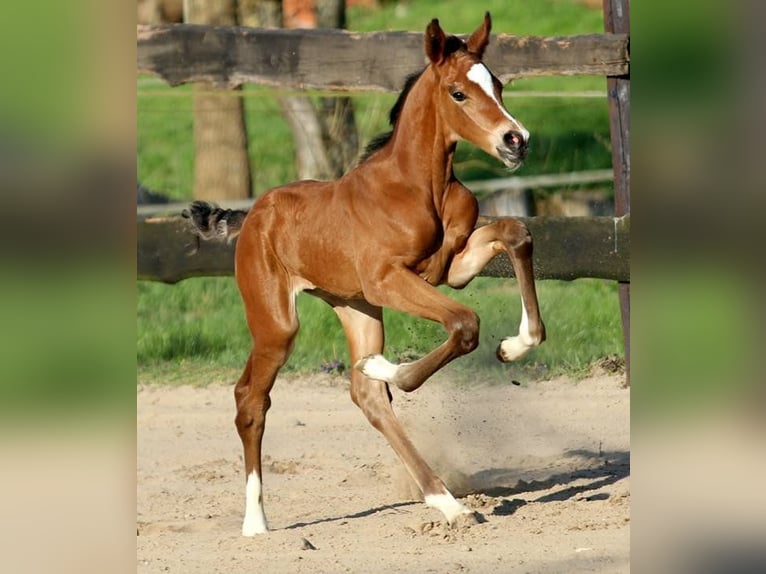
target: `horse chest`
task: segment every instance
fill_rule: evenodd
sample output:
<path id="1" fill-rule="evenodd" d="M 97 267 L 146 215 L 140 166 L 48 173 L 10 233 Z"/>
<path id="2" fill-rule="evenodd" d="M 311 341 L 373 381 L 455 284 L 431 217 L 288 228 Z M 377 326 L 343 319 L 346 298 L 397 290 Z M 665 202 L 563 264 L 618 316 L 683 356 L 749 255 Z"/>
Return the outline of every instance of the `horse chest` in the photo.
<path id="1" fill-rule="evenodd" d="M 397 234 L 400 238 L 399 247 L 400 255 L 408 257 L 410 265 L 414 265 L 427 258 L 440 249 L 444 236 L 443 223 L 435 213 L 423 213 L 421 214 L 411 214 L 406 218 L 399 221 L 397 227 Z"/>

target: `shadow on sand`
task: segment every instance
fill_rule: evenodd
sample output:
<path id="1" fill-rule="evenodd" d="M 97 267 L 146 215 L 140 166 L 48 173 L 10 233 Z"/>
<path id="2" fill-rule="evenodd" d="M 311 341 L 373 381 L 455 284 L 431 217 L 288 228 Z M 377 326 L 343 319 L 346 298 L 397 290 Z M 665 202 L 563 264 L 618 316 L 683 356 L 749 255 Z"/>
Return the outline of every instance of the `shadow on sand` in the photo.
<path id="1" fill-rule="evenodd" d="M 492 511 L 492 515 L 503 516 L 511 515 L 529 502 L 545 502 L 564 501 L 591 491 L 596 491 L 608 486 L 630 475 L 630 453 L 626 451 L 617 451 L 596 453 L 588 450 L 574 450 L 566 453 L 567 457 L 576 457 L 582 460 L 580 467 L 551 475 L 544 478 L 526 481 L 518 479 L 519 473 L 518 469 L 506 468 L 497 468 L 482 470 L 471 476 L 472 489 L 468 494 L 481 494 L 495 498 L 504 498 Z M 384 505 L 350 514 L 322 518 L 307 522 L 299 522 L 286 527 L 286 530 L 301 528 L 318 524 L 366 517 L 384 511 L 400 512 L 402 508 L 419 504 L 420 502 L 410 501 Z M 550 489 L 559 485 L 563 488 L 529 501 L 510 497 Z M 585 496 L 586 501 L 607 499 L 609 495 L 603 492 L 597 492 L 590 496 Z M 525 475 L 545 474 L 541 472 L 526 472 Z"/>

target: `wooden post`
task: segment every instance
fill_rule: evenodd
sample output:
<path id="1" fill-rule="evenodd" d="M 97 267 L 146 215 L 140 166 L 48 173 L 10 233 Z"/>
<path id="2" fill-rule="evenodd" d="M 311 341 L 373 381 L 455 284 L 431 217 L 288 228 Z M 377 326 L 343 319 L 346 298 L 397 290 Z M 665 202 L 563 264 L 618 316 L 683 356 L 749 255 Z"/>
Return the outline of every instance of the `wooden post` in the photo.
<path id="1" fill-rule="evenodd" d="M 630 77 L 629 72 L 625 75 L 615 76 L 607 76 L 607 86 L 609 106 L 615 193 L 615 215 L 619 217 L 630 212 L 630 147 L 629 143 L 630 127 Z M 605 32 L 616 34 L 629 34 L 629 0 L 603 0 Z M 624 338 L 626 365 L 626 384 L 630 386 L 630 282 L 619 282 L 619 294 Z"/>

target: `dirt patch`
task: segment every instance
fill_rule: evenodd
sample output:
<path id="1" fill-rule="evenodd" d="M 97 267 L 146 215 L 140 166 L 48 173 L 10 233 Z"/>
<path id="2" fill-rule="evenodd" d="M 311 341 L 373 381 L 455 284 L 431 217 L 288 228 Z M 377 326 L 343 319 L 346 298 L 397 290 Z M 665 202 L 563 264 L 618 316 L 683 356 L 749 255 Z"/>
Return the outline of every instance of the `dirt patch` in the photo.
<path id="1" fill-rule="evenodd" d="M 622 388 L 622 376 L 604 374 L 577 381 L 566 379 L 520 385 L 483 385 L 468 390 L 439 377 L 411 395 L 394 392 L 395 408 L 422 454 L 466 505 L 481 513 L 480 524 L 449 527 L 436 511 L 425 506 L 389 446 L 351 402 L 345 380 L 328 376 L 280 379 L 274 389 L 264 442 L 264 500 L 272 533 L 243 539 L 240 529 L 244 499 L 244 478 L 240 443 L 233 424 L 233 394 L 230 386 L 176 387 L 141 385 L 138 390 L 137 572 L 486 572 L 491 571 L 548 572 L 629 572 L 630 517 L 629 462 L 629 390 Z"/>

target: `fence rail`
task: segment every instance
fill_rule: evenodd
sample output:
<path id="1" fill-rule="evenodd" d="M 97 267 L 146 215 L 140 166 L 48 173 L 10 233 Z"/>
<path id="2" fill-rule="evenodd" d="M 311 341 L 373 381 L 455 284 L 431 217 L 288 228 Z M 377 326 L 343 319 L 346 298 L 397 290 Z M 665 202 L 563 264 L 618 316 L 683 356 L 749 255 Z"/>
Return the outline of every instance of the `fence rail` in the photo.
<path id="1" fill-rule="evenodd" d="M 492 192 L 504 191 L 510 189 L 531 189 L 545 187 L 568 186 L 598 183 L 610 181 L 614 179 L 613 169 L 591 170 L 554 174 L 546 174 L 527 176 L 513 176 L 473 181 L 465 185 L 473 191 Z"/>
<path id="2" fill-rule="evenodd" d="M 590 277 L 629 282 L 630 236 L 630 214 L 619 218 L 607 217 L 547 217 L 521 218 L 528 226 L 534 242 L 534 269 L 536 279 L 572 279 Z M 198 242 L 188 220 L 175 216 L 138 220 L 137 238 L 138 278 L 173 283 L 189 277 L 233 275 L 234 267 L 234 243 Z M 499 255 L 482 271 L 481 276 L 512 277 L 514 274 L 506 255 Z M 498 218 L 480 217 L 478 226 L 486 225 Z"/>
<path id="3" fill-rule="evenodd" d="M 215 85 L 231 87 L 247 83 L 285 87 L 312 88 L 345 91 L 399 91 L 402 87 L 406 76 L 424 66 L 423 34 L 419 32 L 390 32 L 356 33 L 339 30 L 282 30 L 186 25 L 137 26 L 137 67 L 139 72 L 157 75 L 170 85 L 201 81 Z M 516 77 L 578 74 L 612 76 L 627 74 L 629 69 L 629 42 L 627 34 L 598 34 L 555 37 L 519 36 L 501 34 L 493 36 L 484 59 L 504 84 Z"/>

